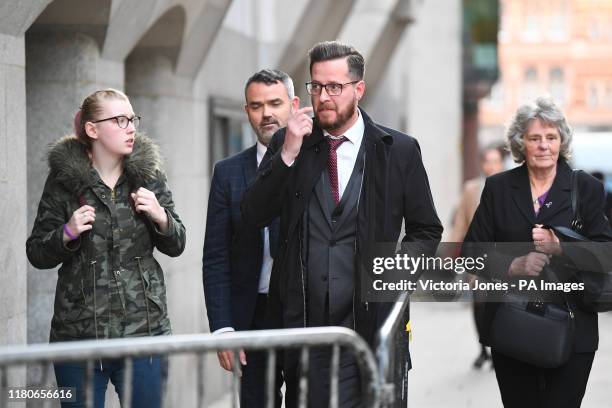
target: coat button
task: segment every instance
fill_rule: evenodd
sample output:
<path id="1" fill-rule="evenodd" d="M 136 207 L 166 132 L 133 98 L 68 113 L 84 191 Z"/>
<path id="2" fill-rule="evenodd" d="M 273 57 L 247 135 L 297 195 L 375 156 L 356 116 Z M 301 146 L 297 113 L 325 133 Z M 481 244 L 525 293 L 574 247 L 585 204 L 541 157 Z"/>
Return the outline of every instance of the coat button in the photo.
<path id="1" fill-rule="evenodd" d="M 330 247 L 334 247 L 336 245 L 336 241 L 335 240 L 331 240 L 329 243 Z"/>
<path id="2" fill-rule="evenodd" d="M 296 190 L 295 197 L 298 199 L 300 199 L 302 195 L 301 193 L 302 192 L 298 190 L 297 192 Z"/>
<path id="3" fill-rule="evenodd" d="M 321 278 L 322 281 L 326 282 L 328 279 L 329 278 L 325 275 L 322 275 Z"/>
<path id="4" fill-rule="evenodd" d="M 106 198 L 106 195 L 105 194 L 101 194 L 101 198 L 104 199 Z"/>
<path id="5" fill-rule="evenodd" d="M 120 270 L 116 270 L 115 273 L 115 275 L 119 277 L 121 275 L 121 271 Z"/>

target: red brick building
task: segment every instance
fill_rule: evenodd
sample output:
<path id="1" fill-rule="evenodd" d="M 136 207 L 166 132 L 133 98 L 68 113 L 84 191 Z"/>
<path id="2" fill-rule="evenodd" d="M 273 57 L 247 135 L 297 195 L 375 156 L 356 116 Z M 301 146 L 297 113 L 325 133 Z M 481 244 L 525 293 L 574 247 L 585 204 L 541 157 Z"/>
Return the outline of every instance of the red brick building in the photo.
<path id="1" fill-rule="evenodd" d="M 550 94 L 562 107 L 575 130 L 583 132 L 612 130 L 612 0 L 500 0 L 500 27 L 498 43 L 500 79 L 493 87 L 490 96 L 480 101 L 480 140 L 483 145 L 502 136 L 505 125 L 520 104 L 543 94 Z"/>

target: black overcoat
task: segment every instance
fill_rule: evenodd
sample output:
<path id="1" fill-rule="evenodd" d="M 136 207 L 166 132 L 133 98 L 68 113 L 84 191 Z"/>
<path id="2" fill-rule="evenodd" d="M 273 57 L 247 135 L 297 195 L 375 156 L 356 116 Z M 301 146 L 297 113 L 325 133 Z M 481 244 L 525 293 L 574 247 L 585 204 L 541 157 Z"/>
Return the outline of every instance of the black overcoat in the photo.
<path id="1" fill-rule="evenodd" d="M 532 230 L 536 223 L 553 227 L 570 227 L 574 216 L 571 205 L 572 169 L 562 158 L 558 163 L 556 175 L 545 202 L 536 217 L 533 207 L 528 171 L 526 164 L 487 178 L 481 197 L 480 203 L 463 242 L 497 243 L 532 243 Z M 604 214 L 604 191 L 602 183 L 586 173 L 578 172 L 578 187 L 579 207 L 584 226 L 581 234 L 590 240 L 602 242 L 612 241 L 612 231 Z M 570 298 L 576 307 L 576 330 L 574 352 L 591 352 L 596 350 L 598 345 L 598 323 L 597 314 L 589 310 L 576 297 Z M 485 307 L 484 328 L 481 339 L 483 343 L 488 344 L 487 335 L 499 303 L 487 303 Z M 495 267 L 488 273 L 504 279 L 513 257 L 503 257 L 497 256 Z M 568 247 L 565 252 L 565 256 L 552 260 L 550 264 L 560 266 L 570 263 L 579 263 L 580 259 L 568 259 L 572 249 Z M 570 273 L 561 274 L 563 281 L 580 281 L 580 277 Z M 525 252 L 534 251 L 532 244 Z"/>
<path id="2" fill-rule="evenodd" d="M 421 242 L 432 254 L 439 243 L 443 229 L 435 209 L 426 172 L 424 168 L 418 143 L 415 139 L 400 132 L 375 124 L 365 112 L 361 110 L 365 126 L 364 136 L 365 150 L 364 176 L 358 203 L 358 215 L 355 251 L 355 295 L 354 300 L 355 330 L 373 345 L 375 332 L 384 320 L 391 304 L 362 302 L 360 273 L 370 273 L 376 243 L 396 243 L 399 239 L 404 221 L 406 234 L 402 241 L 411 242 Z M 308 297 L 304 280 L 307 266 L 304 261 L 303 216 L 313 195 L 315 185 L 327 164 L 328 146 L 322 131 L 315 122 L 312 134 L 305 138 L 299 154 L 294 164 L 290 168 L 284 163 L 280 154 L 284 139 L 285 129 L 279 130 L 274 136 L 260 167 L 255 181 L 246 194 L 242 204 L 243 219 L 260 227 L 280 215 L 280 244 L 279 253 L 274 263 L 270 287 L 271 295 L 278 300 L 279 307 L 285 314 L 284 321 L 296 321 L 296 317 L 301 318 L 302 326 L 307 326 L 306 304 Z M 287 313 L 292 313 L 291 319 L 287 319 Z"/>

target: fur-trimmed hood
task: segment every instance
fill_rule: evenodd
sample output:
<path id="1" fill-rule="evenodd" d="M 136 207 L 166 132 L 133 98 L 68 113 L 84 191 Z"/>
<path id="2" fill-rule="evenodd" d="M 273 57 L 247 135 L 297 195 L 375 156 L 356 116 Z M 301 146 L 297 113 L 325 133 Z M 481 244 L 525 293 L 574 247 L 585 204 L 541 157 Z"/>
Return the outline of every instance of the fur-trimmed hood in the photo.
<path id="1" fill-rule="evenodd" d="M 91 169 L 91 164 L 86 147 L 73 135 L 62 138 L 52 144 L 48 156 L 48 161 L 51 173 L 57 182 L 64 186 L 69 191 L 77 195 L 81 194 L 84 190 L 93 184 Z M 159 147 L 148 137 L 140 132 L 135 135 L 133 152 L 129 155 L 125 156 L 123 164 L 124 168 L 124 174 L 132 187 L 136 188 L 155 178 L 158 172 L 162 170 L 162 161 L 159 151 Z"/>

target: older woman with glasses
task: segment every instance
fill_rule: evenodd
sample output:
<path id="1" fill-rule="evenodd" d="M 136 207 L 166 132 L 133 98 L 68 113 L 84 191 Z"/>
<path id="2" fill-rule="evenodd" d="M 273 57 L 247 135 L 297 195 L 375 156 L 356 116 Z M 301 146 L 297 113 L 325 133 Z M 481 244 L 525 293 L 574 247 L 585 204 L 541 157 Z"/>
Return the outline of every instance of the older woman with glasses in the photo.
<path id="1" fill-rule="evenodd" d="M 515 161 L 522 164 L 514 169 L 489 177 L 486 181 L 479 206 L 465 238 L 465 242 L 495 243 L 506 242 L 516 243 L 521 242 L 528 243 L 521 254 L 497 258 L 494 267 L 489 273 L 502 280 L 520 279 L 537 281 L 548 276 L 543 270 L 564 271 L 559 278 L 564 282 L 580 282 L 580 273 L 572 273 L 571 265 L 573 261 L 564 251 L 559 241 L 565 239 L 548 227 L 571 227 L 575 215 L 571 203 L 572 179 L 577 176 L 579 212 L 584 224 L 580 234 L 592 241 L 612 241 L 612 232 L 604 214 L 604 190 L 601 183 L 584 172 L 574 173 L 568 164 L 572 135 L 572 131 L 560 109 L 549 98 L 539 98 L 533 103 L 520 106 L 507 132 L 507 142 Z M 580 293 L 568 293 L 562 306 L 570 307 L 576 324 L 571 344 L 572 350 L 567 361 L 554 368 L 543 368 L 535 361 L 526 361 L 497 349 L 495 344 L 491 344 L 491 330 L 497 314 L 501 309 L 499 303 L 486 303 L 486 326 L 480 342 L 492 346 L 492 357 L 503 402 L 506 408 L 545 407 L 579 407 L 585 391 L 591 367 L 598 344 L 598 316 L 584 304 Z M 510 341 L 528 345 L 535 343 L 535 339 L 515 339 Z"/>
<path id="2" fill-rule="evenodd" d="M 50 172 L 46 182 L 31 235 L 27 241 L 27 255 L 33 266 L 42 269 L 53 268 L 60 264 L 50 336 L 51 342 L 76 340 L 166 335 L 171 331 L 167 308 L 163 271 L 152 255 L 155 248 L 172 257 L 182 254 L 185 244 L 185 228 L 175 211 L 171 193 L 166 183 L 157 146 L 147 137 L 136 132 L 139 122 L 126 95 L 114 89 L 106 89 L 93 93 L 85 99 L 74 120 L 76 135 L 62 138 L 53 145 L 49 154 Z M 132 407 L 160 407 L 164 377 L 165 363 L 159 356 L 133 359 Z M 103 407 L 106 388 L 110 379 L 122 400 L 124 392 L 123 360 L 101 360 L 96 363 L 93 379 L 95 407 Z M 84 407 L 84 363 L 56 363 L 54 366 L 58 387 L 76 387 L 76 403 L 62 402 L 62 407 Z"/>

